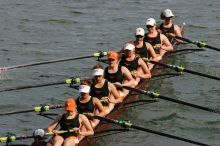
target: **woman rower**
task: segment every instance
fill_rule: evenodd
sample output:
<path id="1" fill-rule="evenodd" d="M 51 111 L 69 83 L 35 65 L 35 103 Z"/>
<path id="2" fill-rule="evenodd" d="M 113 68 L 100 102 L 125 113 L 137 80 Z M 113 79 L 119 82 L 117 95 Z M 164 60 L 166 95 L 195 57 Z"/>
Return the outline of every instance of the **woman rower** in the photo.
<path id="1" fill-rule="evenodd" d="M 107 57 L 109 65 L 109 66 L 105 68 L 104 75 L 105 79 L 106 79 L 110 82 L 114 84 L 119 91 L 119 95 L 121 96 L 122 100 L 124 99 L 129 92 L 129 90 L 123 89 L 120 88 L 123 86 L 127 86 L 134 87 L 135 85 L 135 81 L 132 76 L 130 72 L 126 67 L 122 66 L 119 65 L 120 57 L 119 53 L 118 53 L 114 51 L 110 51 L 109 53 L 108 51 Z"/>
<path id="2" fill-rule="evenodd" d="M 107 108 L 105 111 L 107 115 L 112 109 L 113 109 L 115 104 L 122 102 L 122 99 L 119 94 L 116 88 L 113 84 L 109 82 L 105 79 L 104 78 L 104 72 L 103 68 L 101 64 L 98 64 L 93 67 L 93 77 L 94 75 L 93 84 L 91 86 L 90 96 L 97 97 L 102 103 L 104 107 L 108 107 Z"/>
<path id="3" fill-rule="evenodd" d="M 161 55 L 161 57 L 168 51 L 172 51 L 173 49 L 173 47 L 168 39 L 164 34 L 160 34 L 156 29 L 156 23 L 155 19 L 151 18 L 148 18 L 146 22 L 146 26 L 148 31 L 145 35 L 144 41 L 147 42 L 149 42 L 154 48 L 156 53 Z"/>
<path id="4" fill-rule="evenodd" d="M 81 82 L 79 87 L 79 91 L 81 95 L 81 96 L 77 98 L 76 103 L 77 107 L 77 111 L 80 113 L 84 113 L 89 114 L 100 116 L 105 116 L 106 114 L 106 113 L 103 106 L 98 98 L 91 96 L 90 95 L 90 91 L 91 81 L 87 80 L 85 80 Z M 99 120 L 97 119 L 91 119 L 90 122 L 93 128 L 97 126 L 99 122 Z"/>
<path id="5" fill-rule="evenodd" d="M 147 42 L 144 42 L 144 40 L 145 30 L 142 28 L 137 28 L 136 31 L 135 35 L 136 39 L 134 42 L 135 48 L 135 53 L 139 55 L 141 58 L 145 58 L 150 59 L 156 61 L 162 60 L 161 59 L 161 58 L 160 54 L 156 54 L 151 44 Z M 148 67 L 150 71 L 152 69 L 154 65 L 150 63 L 148 63 Z"/>
<path id="6" fill-rule="evenodd" d="M 139 56 L 135 54 L 135 46 L 131 43 L 126 43 L 124 47 L 124 51 L 125 53 L 122 57 L 120 63 L 120 65 L 127 67 L 135 79 L 135 84 L 137 85 L 139 83 L 141 79 L 147 79 L 151 78 L 151 74 L 149 69 L 148 68 L 146 64 L 143 60 L 143 59 L 139 57 Z"/>
<path id="7" fill-rule="evenodd" d="M 159 26 L 159 30 L 158 31 L 166 35 L 170 41 L 171 43 L 173 39 L 172 38 L 170 35 L 174 36 L 182 37 L 181 31 L 182 31 L 178 25 L 173 24 L 173 19 L 174 15 L 172 11 L 170 9 L 166 9 L 162 12 L 161 13 L 160 17 L 163 21 L 164 19 L 164 23 L 163 23 Z M 183 41 L 177 40 L 179 43 L 179 41 L 181 42 Z M 168 33 L 169 35 L 167 35 Z"/>
<path id="8" fill-rule="evenodd" d="M 93 135 L 94 133 L 94 132 L 90 123 L 88 119 L 85 115 L 79 114 L 76 109 L 76 104 L 74 99 L 73 99 L 70 98 L 65 101 L 65 107 L 66 113 L 62 115 L 57 116 L 54 121 L 50 124 L 48 128 L 48 132 L 53 132 L 57 135 L 54 136 L 52 140 L 53 146 L 75 146 L 78 142 L 79 144 L 78 136 L 82 135 L 85 136 Z M 60 126 L 60 130 L 74 130 L 77 132 L 69 132 L 62 134 L 56 134 L 56 130 L 55 130 L 58 126 L 59 124 Z M 86 130 L 82 131 L 81 130 L 82 125 Z"/>

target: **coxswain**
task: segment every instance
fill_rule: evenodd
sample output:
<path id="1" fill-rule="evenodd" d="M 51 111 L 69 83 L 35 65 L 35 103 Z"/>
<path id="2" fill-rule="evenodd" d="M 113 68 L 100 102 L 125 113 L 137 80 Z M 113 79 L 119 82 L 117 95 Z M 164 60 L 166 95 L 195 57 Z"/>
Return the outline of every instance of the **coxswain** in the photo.
<path id="1" fill-rule="evenodd" d="M 119 65 L 120 58 L 120 54 L 114 51 L 109 51 L 107 55 L 108 63 L 109 64 L 105 69 L 104 74 L 104 78 L 108 80 L 110 82 L 114 84 L 119 92 L 119 94 L 123 100 L 129 92 L 129 90 L 124 89 L 120 88 L 123 86 L 127 86 L 134 87 L 136 85 L 135 82 L 134 78 L 132 77 L 131 73 L 126 67 L 122 66 Z"/>
<path id="2" fill-rule="evenodd" d="M 168 39 L 164 34 L 159 33 L 156 29 L 156 23 L 155 19 L 151 18 L 148 18 L 146 22 L 146 26 L 148 31 L 149 32 L 145 33 L 145 36 L 144 40 L 145 42 L 149 42 L 153 47 L 154 48 L 156 53 L 161 55 L 161 57 L 168 51 L 173 51 L 173 47 L 169 40 Z"/>
<path id="3" fill-rule="evenodd" d="M 151 44 L 147 42 L 144 42 L 144 40 L 145 30 L 142 28 L 137 28 L 136 31 L 135 36 L 136 40 L 134 41 L 135 49 L 135 53 L 139 55 L 141 58 L 145 58 L 150 60 L 159 61 L 161 60 L 161 58 L 160 54 L 156 54 Z M 153 68 L 154 64 L 148 63 L 147 64 L 150 71 Z"/>
<path id="4" fill-rule="evenodd" d="M 46 134 L 44 130 L 42 129 L 36 129 L 33 134 L 34 140 L 34 142 L 29 146 L 52 146 L 52 144 L 46 141 Z"/>
<path id="5" fill-rule="evenodd" d="M 182 32 L 181 28 L 177 25 L 173 24 L 173 19 L 174 15 L 172 11 L 170 9 L 166 9 L 162 12 L 161 13 L 160 17 L 163 21 L 164 19 L 164 22 L 160 24 L 158 31 L 166 35 L 172 44 L 173 42 L 173 37 L 171 36 L 175 36 L 182 37 L 182 33 L 180 32 Z M 178 42 L 182 42 L 183 41 L 177 40 Z"/>
<path id="6" fill-rule="evenodd" d="M 48 130 L 48 132 L 53 132 L 55 135 L 52 140 L 53 146 L 74 146 L 79 143 L 78 136 L 86 136 L 93 135 L 94 133 L 93 129 L 88 119 L 85 115 L 80 114 L 77 112 L 75 100 L 71 98 L 70 98 L 65 101 L 65 107 L 66 113 L 65 113 L 62 115 L 58 115 L 53 122 L 49 125 Z M 69 132 L 61 134 L 57 134 L 56 129 L 59 125 L 60 126 L 60 130 L 64 130 L 66 131 L 70 130 L 74 130 L 77 132 Z M 82 125 L 86 130 L 82 131 L 81 129 Z"/>
<path id="7" fill-rule="evenodd" d="M 91 88 L 90 95 L 93 97 L 97 97 L 102 103 L 105 109 L 106 114 L 110 113 L 114 107 L 115 104 L 122 102 L 122 99 L 117 90 L 115 86 L 104 78 L 104 70 L 101 64 L 97 63 L 93 68 L 93 78 L 94 76 L 93 82 L 91 86 Z"/>
<path id="8" fill-rule="evenodd" d="M 121 66 L 125 66 L 130 71 L 132 75 L 135 79 L 135 85 L 137 85 L 140 81 L 142 79 L 147 79 L 151 78 L 151 74 L 149 69 L 148 68 L 146 64 L 143 60 L 142 58 L 135 54 L 135 46 L 131 43 L 127 43 L 124 45 L 124 49 L 123 49 L 125 54 L 123 54 L 121 59 L 120 64 Z"/>

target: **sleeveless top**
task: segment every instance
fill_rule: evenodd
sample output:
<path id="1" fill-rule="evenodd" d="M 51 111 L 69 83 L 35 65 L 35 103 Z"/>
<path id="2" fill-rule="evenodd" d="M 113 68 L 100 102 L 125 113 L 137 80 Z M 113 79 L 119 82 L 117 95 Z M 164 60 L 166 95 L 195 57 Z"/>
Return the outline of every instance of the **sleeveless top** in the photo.
<path id="1" fill-rule="evenodd" d="M 165 33 L 174 33 L 174 24 L 172 24 L 172 26 L 168 28 L 166 28 L 163 26 L 163 22 L 159 27 L 159 28 L 162 32 L 165 36 L 166 35 L 170 42 L 172 39 L 173 38 L 169 36 Z"/>
<path id="2" fill-rule="evenodd" d="M 151 44 L 153 47 L 153 49 L 156 44 L 161 44 L 160 34 L 161 33 L 157 32 L 158 33 L 156 37 L 148 37 L 146 33 L 145 36 L 144 41 L 145 41 Z M 155 51 L 155 53 L 159 54 L 160 53 L 159 49 L 154 49 Z"/>
<path id="3" fill-rule="evenodd" d="M 130 72 L 137 70 L 139 66 L 138 62 L 139 58 L 139 56 L 135 56 L 134 60 L 130 61 L 126 60 L 125 54 L 124 56 L 123 54 L 120 62 L 120 65 L 127 67 Z"/>
<path id="4" fill-rule="evenodd" d="M 119 64 L 117 72 L 113 73 L 109 73 L 108 71 L 108 67 L 105 68 L 104 75 L 105 79 L 112 83 L 118 82 L 121 83 L 123 82 L 123 79 L 122 68 Z"/>
<path id="5" fill-rule="evenodd" d="M 83 113 L 93 113 L 94 111 L 93 97 L 91 96 L 90 95 L 90 100 L 88 102 L 84 103 L 80 102 L 80 97 L 77 98 L 76 103 L 77 107 L 77 111 L 82 114 Z"/>
<path id="6" fill-rule="evenodd" d="M 91 86 L 90 95 L 93 97 L 98 97 L 96 98 L 101 99 L 103 97 L 108 97 L 109 95 L 108 81 L 106 79 L 104 85 L 100 88 L 95 87 L 95 86 L 94 82 Z"/>
<path id="7" fill-rule="evenodd" d="M 75 118 L 71 119 L 66 119 L 65 114 L 63 114 L 59 123 L 61 128 L 61 130 L 68 130 L 74 128 L 78 128 L 80 125 L 79 118 L 79 114 L 77 114 Z"/>
<path id="8" fill-rule="evenodd" d="M 143 42 L 143 46 L 139 48 L 135 47 L 135 53 L 138 54 L 142 59 L 144 57 L 149 58 L 148 48 L 147 47 L 145 43 L 146 42 Z"/>

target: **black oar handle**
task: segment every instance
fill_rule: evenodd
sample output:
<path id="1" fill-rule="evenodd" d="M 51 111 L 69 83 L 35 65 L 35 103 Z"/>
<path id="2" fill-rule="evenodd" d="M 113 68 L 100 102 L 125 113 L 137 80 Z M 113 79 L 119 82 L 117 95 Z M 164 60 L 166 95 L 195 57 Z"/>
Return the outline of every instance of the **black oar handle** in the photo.
<path id="1" fill-rule="evenodd" d="M 157 131 L 150 129 L 149 129 L 142 127 L 134 125 L 127 121 L 120 120 L 116 120 L 104 117 L 99 116 L 95 116 L 92 118 L 96 118 L 102 121 L 104 121 L 118 125 L 119 125 L 124 128 L 131 128 L 147 132 L 155 134 L 166 137 L 179 140 L 194 144 L 200 145 L 203 146 L 210 146 L 210 145 L 199 142 L 184 138 L 173 135 L 168 134 Z"/>
<path id="2" fill-rule="evenodd" d="M 155 134 L 166 137 L 175 139 L 183 141 L 194 144 L 204 146 L 210 146 L 210 145 L 199 142 L 192 140 L 181 137 L 180 137 L 173 135 L 165 133 L 160 132 L 153 130 L 137 126 L 133 125 L 131 125 L 131 129 L 132 128 L 143 131 Z"/>
<path id="3" fill-rule="evenodd" d="M 22 113 L 34 112 L 38 112 L 38 113 L 46 111 L 53 109 L 64 108 L 64 105 L 62 104 L 57 104 L 55 105 L 45 105 L 35 106 L 34 108 L 26 110 L 15 111 L 3 113 L 0 113 L 0 116 L 10 115 Z"/>
<path id="4" fill-rule="evenodd" d="M 184 72 L 185 72 L 197 75 L 209 78 L 211 79 L 220 80 L 220 78 L 215 76 L 210 75 L 198 72 L 192 70 L 186 69 L 184 67 Z"/>
<path id="5" fill-rule="evenodd" d="M 19 90 L 33 88 L 42 87 L 55 85 L 66 84 L 64 81 L 58 81 L 60 82 L 55 82 L 42 84 L 36 85 L 28 85 L 16 87 L 13 87 L 0 90 L 0 92 L 11 91 L 15 90 Z"/>
<path id="6" fill-rule="evenodd" d="M 126 86 L 123 86 L 123 88 L 133 91 L 143 94 L 147 95 L 153 98 L 159 98 L 170 101 L 181 104 L 192 107 L 203 110 L 210 112 L 211 112 L 215 113 L 220 114 L 220 111 L 205 107 L 198 105 L 197 105 L 183 101 L 174 99 L 169 97 L 163 96 L 157 93 L 151 91 L 147 91 L 143 90 L 130 87 Z"/>
<path id="7" fill-rule="evenodd" d="M 220 111 L 205 107 L 198 105 L 197 105 L 190 103 L 184 101 L 178 100 L 164 96 L 160 95 L 157 97 L 165 100 L 170 101 L 181 104 L 192 107 L 203 110 L 210 112 L 211 112 L 215 113 L 220 114 Z"/>
<path id="8" fill-rule="evenodd" d="M 213 50 L 220 51 L 220 49 L 216 47 L 208 45 L 204 42 L 200 41 L 193 41 L 189 39 L 177 36 L 171 36 L 170 34 L 170 36 L 175 38 L 178 39 L 182 40 L 186 42 L 194 44 L 201 48 L 202 47 L 208 48 Z"/>
<path id="9" fill-rule="evenodd" d="M 205 47 L 218 51 L 220 51 L 220 49 L 209 45 L 205 45 Z"/>
<path id="10" fill-rule="evenodd" d="M 185 72 L 190 73 L 192 74 L 201 76 L 206 77 L 211 79 L 220 80 L 220 78 L 218 77 L 206 74 L 191 70 L 187 69 L 183 67 L 174 65 L 166 64 L 159 62 L 158 62 L 151 60 L 147 60 L 145 57 L 144 59 L 145 61 L 158 65 L 166 67 L 174 70 L 178 72 Z"/>

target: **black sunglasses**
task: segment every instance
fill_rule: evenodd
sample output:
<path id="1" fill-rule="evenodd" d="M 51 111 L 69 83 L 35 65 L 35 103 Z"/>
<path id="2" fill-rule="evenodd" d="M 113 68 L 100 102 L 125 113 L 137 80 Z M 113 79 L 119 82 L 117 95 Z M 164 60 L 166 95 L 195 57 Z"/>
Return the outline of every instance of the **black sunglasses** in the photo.
<path id="1" fill-rule="evenodd" d="M 142 38 L 144 36 L 138 35 L 136 35 L 136 38 Z"/>
<path id="2" fill-rule="evenodd" d="M 146 26 L 148 29 L 150 28 L 153 28 L 155 26 L 147 25 Z"/>

